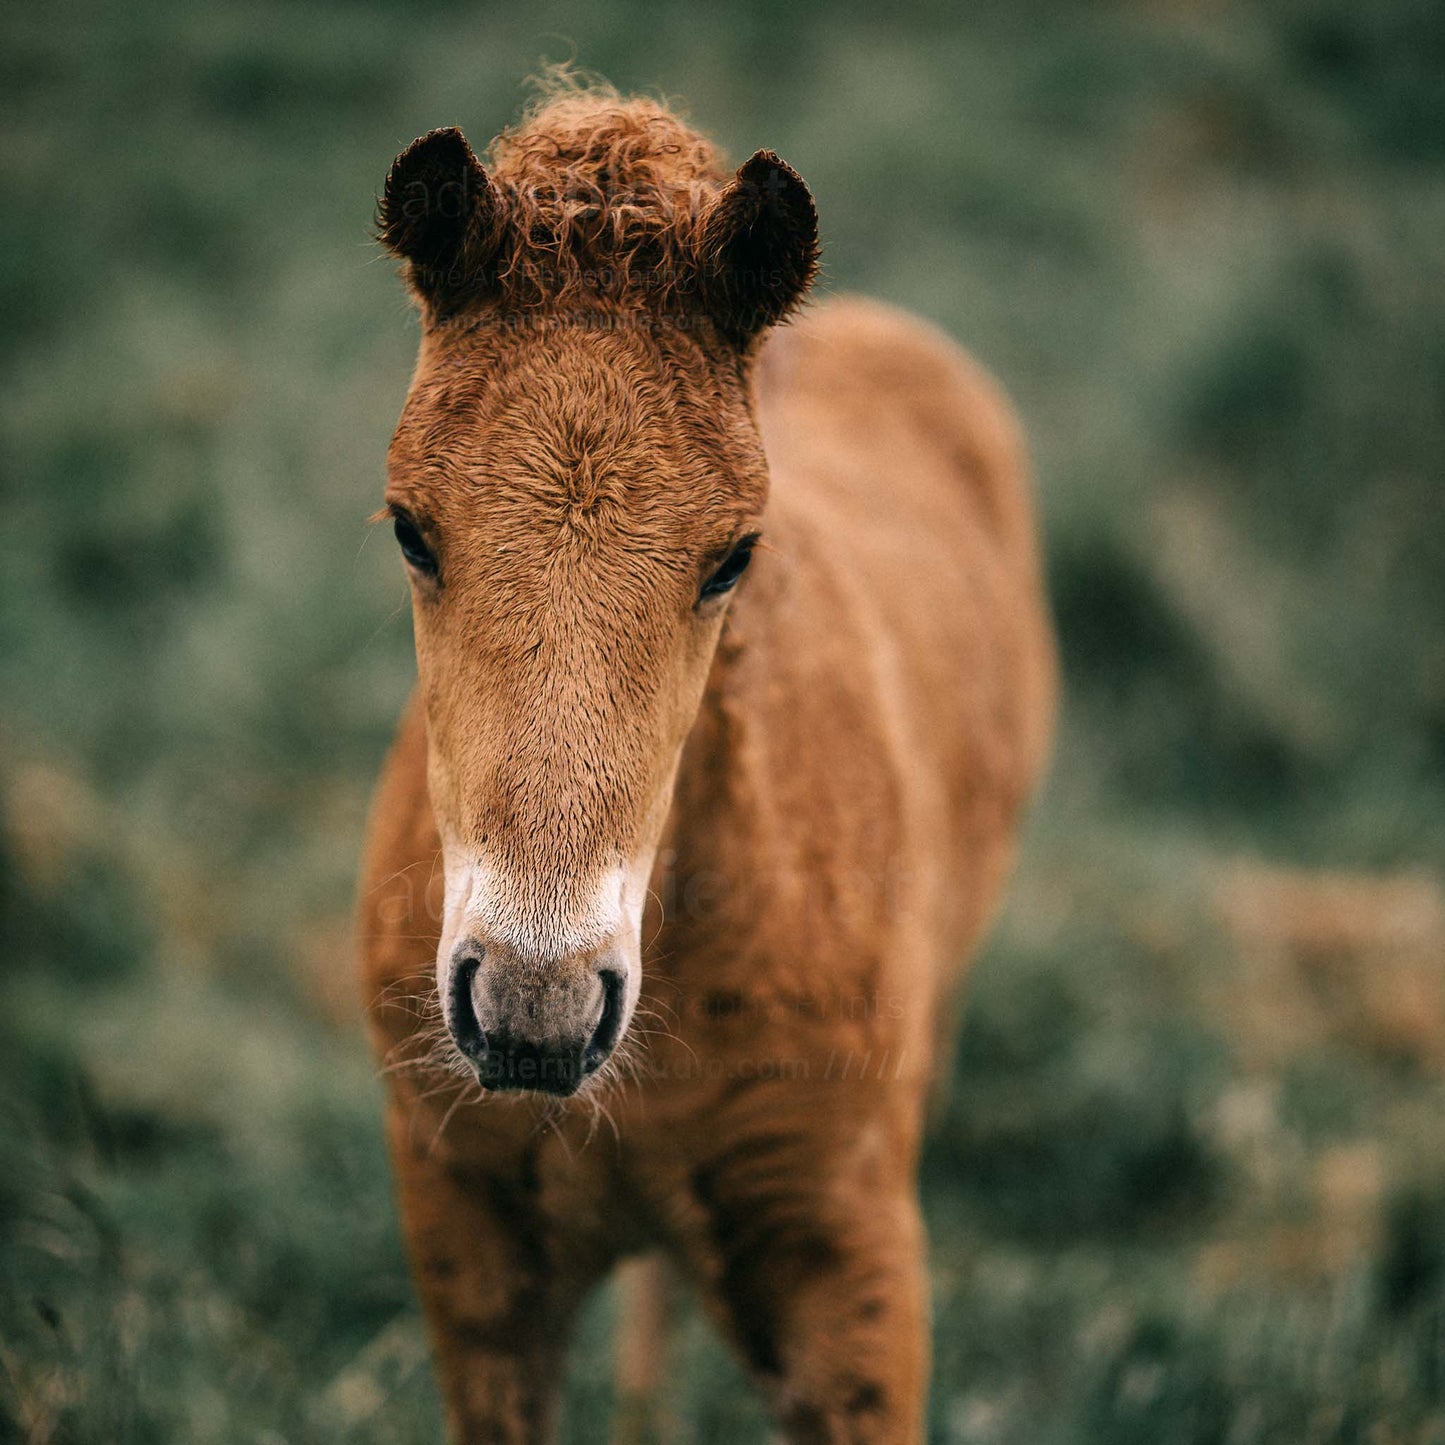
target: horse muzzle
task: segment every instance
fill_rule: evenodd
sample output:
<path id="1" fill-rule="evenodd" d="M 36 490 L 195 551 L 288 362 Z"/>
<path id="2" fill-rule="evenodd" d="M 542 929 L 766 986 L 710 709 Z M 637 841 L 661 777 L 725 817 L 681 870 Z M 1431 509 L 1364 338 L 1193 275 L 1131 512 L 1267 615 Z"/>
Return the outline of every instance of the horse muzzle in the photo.
<path id="1" fill-rule="evenodd" d="M 443 993 L 446 1024 L 455 1044 L 474 1069 L 480 1084 L 490 1091 L 526 1090 L 561 1096 L 571 1095 L 610 1058 L 624 1030 L 628 973 L 625 959 L 615 946 L 554 962 L 523 958 L 508 949 L 468 935 L 453 948 Z"/>

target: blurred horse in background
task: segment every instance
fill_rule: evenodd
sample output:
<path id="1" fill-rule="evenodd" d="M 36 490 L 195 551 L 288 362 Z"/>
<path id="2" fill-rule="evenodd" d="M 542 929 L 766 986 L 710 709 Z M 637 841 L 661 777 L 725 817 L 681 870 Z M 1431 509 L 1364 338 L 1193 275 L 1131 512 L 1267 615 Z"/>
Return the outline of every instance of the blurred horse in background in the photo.
<path id="1" fill-rule="evenodd" d="M 1010 871 L 1019 816 L 1044 767 L 1053 710 L 1053 656 L 1019 427 L 995 386 L 948 341 L 912 318 L 866 300 L 834 299 L 792 319 L 817 271 L 816 210 L 800 176 L 767 151 L 730 173 L 712 144 L 660 105 L 564 81 L 478 160 L 458 130 L 432 131 L 398 157 L 386 181 L 379 226 L 422 311 L 421 355 L 390 453 L 386 504 L 411 581 L 420 685 L 379 785 L 362 888 L 363 983 L 390 1084 L 390 1136 L 406 1233 L 457 1441 L 534 1441 L 551 1433 L 569 1324 L 586 1292 L 627 1256 L 663 1256 L 694 1285 L 796 1441 L 920 1441 L 927 1407 L 928 1289 L 915 1177 L 928 1095 L 947 1063 L 955 993 Z M 634 1314 L 622 1351 L 625 1399 L 654 1386 L 666 1322 L 661 1265 L 631 1274 Z"/>

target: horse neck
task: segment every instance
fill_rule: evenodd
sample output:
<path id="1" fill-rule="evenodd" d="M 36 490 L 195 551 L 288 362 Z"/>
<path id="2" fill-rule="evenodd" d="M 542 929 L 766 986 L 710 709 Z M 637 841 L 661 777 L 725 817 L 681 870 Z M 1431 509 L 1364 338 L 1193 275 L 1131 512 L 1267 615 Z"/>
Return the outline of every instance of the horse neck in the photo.
<path id="1" fill-rule="evenodd" d="M 649 973 L 675 980 L 685 958 L 708 958 L 736 947 L 748 916 L 747 890 L 757 886 L 760 814 L 754 794 L 759 782 L 746 767 L 746 739 L 751 717 L 748 698 L 734 667 L 742 645 L 725 633 L 714 663 L 696 721 L 685 744 L 654 874 L 654 889 L 664 909 L 661 928 L 651 918 L 644 937 L 654 944 L 644 965 Z"/>

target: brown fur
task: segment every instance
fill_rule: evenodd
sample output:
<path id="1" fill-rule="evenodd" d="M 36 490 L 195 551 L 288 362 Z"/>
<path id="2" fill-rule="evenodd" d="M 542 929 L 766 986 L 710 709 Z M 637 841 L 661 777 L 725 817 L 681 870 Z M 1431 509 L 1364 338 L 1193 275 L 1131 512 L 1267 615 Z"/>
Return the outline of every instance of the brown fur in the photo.
<path id="1" fill-rule="evenodd" d="M 624 1256 L 661 1247 L 689 1277 L 797 1441 L 919 1441 L 928 1367 L 927 1294 L 915 1174 L 926 1096 L 941 1066 L 953 996 L 1009 872 L 1018 817 L 1045 763 L 1054 677 L 1020 437 L 999 391 L 954 346 L 914 320 L 864 300 L 835 300 L 760 342 L 764 326 L 793 306 L 816 261 L 806 208 L 785 172 L 780 208 L 758 210 L 707 143 L 653 104 L 570 90 L 496 143 L 463 234 L 417 230 L 383 203 L 382 233 L 404 258 L 427 319 L 415 381 L 392 450 L 388 504 L 419 520 L 440 558 L 441 584 L 416 586 L 419 687 L 378 790 L 362 887 L 363 983 L 391 1087 L 390 1134 L 406 1231 L 457 1441 L 532 1441 L 548 1435 L 568 1323 L 585 1292 Z M 617 1057 L 573 1099 L 478 1092 L 438 1020 L 433 970 L 446 971 L 442 838 L 457 856 L 485 855 L 509 924 L 532 944 L 487 946 L 512 1008 L 544 1010 L 592 966 L 575 939 L 597 870 L 656 850 L 640 960 L 640 998 Z M 693 607 L 698 585 L 735 537 L 757 527 L 765 541 L 729 603 Z M 586 273 L 645 257 L 665 286 L 588 286 Z M 705 191 L 682 230 L 658 215 L 672 187 Z M 427 269 L 449 247 L 466 258 L 459 287 Z M 547 199 L 591 188 L 605 199 L 596 211 Z M 440 163 L 467 164 L 449 140 Z"/>

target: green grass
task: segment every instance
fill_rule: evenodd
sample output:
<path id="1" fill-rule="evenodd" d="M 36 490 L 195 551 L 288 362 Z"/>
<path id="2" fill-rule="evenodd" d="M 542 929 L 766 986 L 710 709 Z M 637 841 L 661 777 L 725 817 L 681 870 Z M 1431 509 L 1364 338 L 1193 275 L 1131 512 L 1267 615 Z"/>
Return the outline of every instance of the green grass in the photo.
<path id="1" fill-rule="evenodd" d="M 1237 920 L 1240 875 L 1418 875 L 1438 899 L 1445 840 L 1445 515 L 1436 496 L 1445 426 L 1445 23 L 1425 0 L 1174 8 L 922 4 L 884 19 L 862 4 L 729 6 L 706 23 L 678 4 L 411 11 L 399 5 L 141 5 L 8 12 L 0 27 L 0 726 L 0 1444 L 411 1442 L 438 1439 L 438 1407 L 396 1232 L 372 1067 L 347 1012 L 347 915 L 369 786 L 411 678 L 410 637 L 395 559 L 366 529 L 416 339 L 399 285 L 368 239 L 373 199 L 392 154 L 431 125 L 460 121 L 480 143 L 517 110 L 524 74 L 571 51 L 621 84 L 679 95 L 736 155 L 773 145 L 810 178 L 824 219 L 828 289 L 863 288 L 931 316 L 972 347 L 1018 398 L 1036 453 L 1069 695 L 1056 765 L 1008 913 L 976 976 L 952 1092 L 924 1165 L 937 1327 L 933 1438 L 953 1442 L 1412 1442 L 1445 1440 L 1445 1176 L 1440 1173 L 1441 1051 L 1327 992 L 1350 967 L 1364 986 L 1440 940 L 1299 942 L 1271 994 L 1276 945 Z M 762 1415 L 700 1319 L 687 1320 L 672 1389 L 687 1441 L 763 1439 Z M 585 1318 L 570 1385 L 572 1441 L 609 1397 L 606 1296 Z M 1383 900 L 1376 931 L 1416 927 Z"/>

